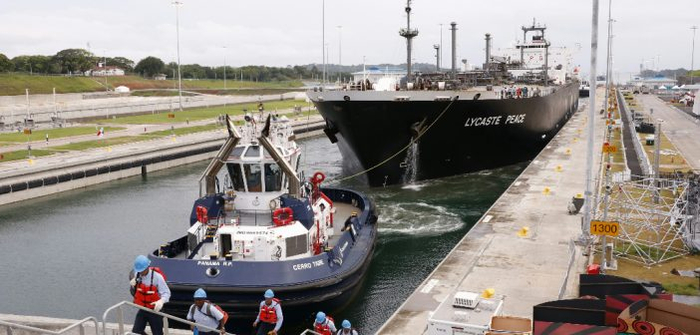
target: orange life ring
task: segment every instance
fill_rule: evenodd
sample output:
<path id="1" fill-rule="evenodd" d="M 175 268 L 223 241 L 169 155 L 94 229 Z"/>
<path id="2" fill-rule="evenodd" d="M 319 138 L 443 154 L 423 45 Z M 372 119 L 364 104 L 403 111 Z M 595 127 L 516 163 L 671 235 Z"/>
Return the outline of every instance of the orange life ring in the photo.
<path id="1" fill-rule="evenodd" d="M 320 183 L 324 181 L 325 179 L 325 175 L 321 172 L 316 172 L 313 176 L 313 178 L 312 178 L 315 183 Z"/>
<path id="2" fill-rule="evenodd" d="M 206 207 L 200 205 L 196 207 L 196 213 L 198 221 L 203 224 L 207 224 L 208 222 L 208 211 Z"/>
<path id="3" fill-rule="evenodd" d="M 283 226 L 288 224 L 292 222 L 294 218 L 293 217 L 293 212 L 291 208 L 287 207 L 282 207 L 284 208 L 279 208 L 274 211 L 273 214 L 273 223 L 277 226 Z"/>

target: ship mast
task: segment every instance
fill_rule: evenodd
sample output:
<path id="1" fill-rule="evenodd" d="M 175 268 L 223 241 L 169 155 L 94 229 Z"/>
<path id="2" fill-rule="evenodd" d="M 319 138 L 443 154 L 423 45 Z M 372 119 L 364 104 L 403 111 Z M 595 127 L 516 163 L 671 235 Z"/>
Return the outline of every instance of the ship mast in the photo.
<path id="1" fill-rule="evenodd" d="M 405 9 L 407 16 L 407 27 L 400 29 L 399 34 L 407 40 L 407 83 L 411 81 L 411 76 L 412 72 L 411 67 L 411 57 L 412 43 L 412 39 L 418 35 L 418 31 L 410 28 L 410 15 L 411 9 L 410 5 L 412 0 L 407 0 L 407 4 Z"/>

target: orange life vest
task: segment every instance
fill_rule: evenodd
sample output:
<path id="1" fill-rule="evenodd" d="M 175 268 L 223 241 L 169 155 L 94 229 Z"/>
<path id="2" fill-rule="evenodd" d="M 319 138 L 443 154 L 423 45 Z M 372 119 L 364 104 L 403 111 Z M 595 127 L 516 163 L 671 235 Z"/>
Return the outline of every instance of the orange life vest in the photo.
<path id="1" fill-rule="evenodd" d="M 333 318 L 329 316 L 327 316 L 325 321 L 322 323 L 315 323 L 315 332 L 316 332 L 322 335 L 333 335 L 329 325 L 330 322 L 334 322 Z"/>
<path id="2" fill-rule="evenodd" d="M 149 308 L 153 309 L 154 305 L 150 304 L 160 300 L 160 296 L 158 291 L 158 287 L 153 284 L 154 277 L 156 272 L 162 275 L 165 281 L 165 276 L 159 268 L 155 267 L 149 267 L 149 269 L 152 273 L 150 284 L 146 285 L 141 279 L 140 274 L 137 274 L 137 284 L 135 288 L 134 298 L 133 302 L 138 305 Z"/>
<path id="3" fill-rule="evenodd" d="M 276 313 L 275 306 L 279 304 L 279 300 L 273 297 L 272 302 L 269 306 L 263 302 L 260 309 L 259 317 L 260 321 L 273 324 L 277 322 L 278 318 Z"/>

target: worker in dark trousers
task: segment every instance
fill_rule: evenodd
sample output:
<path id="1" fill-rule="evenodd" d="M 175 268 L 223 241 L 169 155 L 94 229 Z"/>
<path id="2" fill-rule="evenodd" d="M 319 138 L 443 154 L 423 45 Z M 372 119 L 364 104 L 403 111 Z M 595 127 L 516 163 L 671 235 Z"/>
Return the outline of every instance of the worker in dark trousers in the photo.
<path id="1" fill-rule="evenodd" d="M 264 294 L 265 300 L 260 303 L 260 308 L 258 316 L 253 324 L 254 328 L 259 326 L 256 335 L 276 335 L 282 326 L 283 316 L 280 301 L 276 299 L 273 291 L 269 289 Z"/>
<path id="2" fill-rule="evenodd" d="M 341 230 L 341 231 L 345 232 L 343 231 L 349 230 L 350 231 L 353 242 L 354 244 L 356 240 L 356 228 L 359 223 L 357 216 L 357 212 L 353 211 L 350 217 L 345 221 L 344 226 Z"/>
<path id="3" fill-rule="evenodd" d="M 158 312 L 162 309 L 164 304 L 168 302 L 171 294 L 164 277 L 158 268 L 149 267 L 150 261 L 146 256 L 140 255 L 135 259 L 133 270 L 134 270 L 130 283 L 132 288 L 133 302 L 138 305 L 152 310 Z M 132 331 L 134 333 L 146 335 L 145 330 L 146 324 L 149 324 L 153 335 L 163 335 L 163 322 L 162 317 L 151 312 L 139 309 L 136 315 Z"/>

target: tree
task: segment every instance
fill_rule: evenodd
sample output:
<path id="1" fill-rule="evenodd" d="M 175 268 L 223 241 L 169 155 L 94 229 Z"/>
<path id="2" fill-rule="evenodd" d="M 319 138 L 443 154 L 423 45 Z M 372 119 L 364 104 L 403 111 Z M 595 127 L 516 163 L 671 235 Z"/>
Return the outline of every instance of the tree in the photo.
<path id="1" fill-rule="evenodd" d="M 113 58 L 107 58 L 106 63 L 107 66 L 114 66 L 118 67 L 122 69 L 126 72 L 133 72 L 135 63 L 131 60 L 127 58 L 123 57 L 115 57 Z"/>
<path id="2" fill-rule="evenodd" d="M 0 72 L 10 72 L 14 70 L 14 65 L 8 58 L 8 57 L 1 53 L 0 54 Z"/>
<path id="3" fill-rule="evenodd" d="M 135 72 L 147 77 L 152 77 L 155 75 L 163 72 L 165 68 L 164 62 L 160 59 L 155 57 L 149 56 L 139 61 L 134 70 Z"/>
<path id="4" fill-rule="evenodd" d="M 96 63 L 97 58 L 89 51 L 82 49 L 66 49 L 58 52 L 53 58 L 53 62 L 60 66 L 60 72 L 69 74 L 85 72 L 93 67 Z"/>

